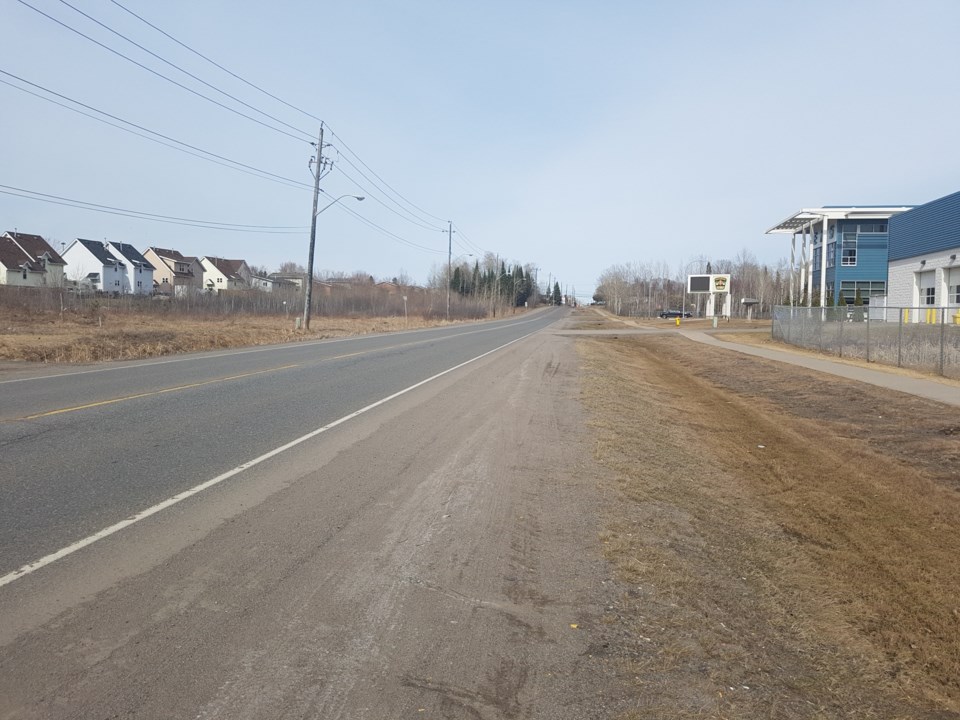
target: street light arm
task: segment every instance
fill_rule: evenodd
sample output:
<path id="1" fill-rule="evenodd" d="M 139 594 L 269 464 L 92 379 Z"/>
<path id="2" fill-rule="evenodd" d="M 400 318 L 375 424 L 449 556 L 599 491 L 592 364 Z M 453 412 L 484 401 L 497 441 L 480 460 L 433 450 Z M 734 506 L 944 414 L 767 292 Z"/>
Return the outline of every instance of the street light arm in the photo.
<path id="1" fill-rule="evenodd" d="M 337 203 L 346 198 L 350 197 L 362 202 L 365 198 L 365 196 L 358 196 L 349 194 L 345 194 L 334 199 L 321 209 L 316 212 L 315 217 L 322 213 Z"/>
<path id="2" fill-rule="evenodd" d="M 306 270 L 306 284 L 304 296 L 304 310 L 302 324 L 304 330 L 308 330 L 310 321 L 312 297 L 314 254 L 316 234 L 316 224 L 317 216 L 342 200 L 349 197 L 361 201 L 365 200 L 364 196 L 359 196 L 348 194 L 342 195 L 334 199 L 320 210 L 316 210 L 319 190 L 319 177 L 314 190 L 313 207 L 313 215 L 311 223 L 311 228 L 308 257 L 308 262 Z"/>

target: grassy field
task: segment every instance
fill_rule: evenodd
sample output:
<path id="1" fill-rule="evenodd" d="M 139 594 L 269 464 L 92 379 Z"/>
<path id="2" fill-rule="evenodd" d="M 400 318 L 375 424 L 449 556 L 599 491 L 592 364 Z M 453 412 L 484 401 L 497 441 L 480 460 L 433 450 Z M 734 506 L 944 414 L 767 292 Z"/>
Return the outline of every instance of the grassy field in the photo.
<path id="1" fill-rule="evenodd" d="M 425 320 L 419 317 L 383 317 L 379 318 L 353 317 L 334 318 L 313 316 L 309 332 L 295 329 L 295 315 L 278 316 L 237 314 L 225 317 L 170 313 L 163 315 L 134 311 L 119 312 L 101 308 L 86 313 L 16 312 L 0 307 L 0 360 L 38 362 L 64 362 L 73 363 L 144 358 L 196 351 L 280 343 L 410 329 L 446 324 L 441 320 Z"/>
<path id="2" fill-rule="evenodd" d="M 611 636 L 636 692 L 637 710 L 626 718 L 943 718 L 960 716 L 960 493 L 960 411 L 917 398 L 697 344 L 670 334 L 578 339 L 596 461 L 606 470 L 607 513 L 600 541 L 627 591 L 606 620 L 624 634 Z"/>

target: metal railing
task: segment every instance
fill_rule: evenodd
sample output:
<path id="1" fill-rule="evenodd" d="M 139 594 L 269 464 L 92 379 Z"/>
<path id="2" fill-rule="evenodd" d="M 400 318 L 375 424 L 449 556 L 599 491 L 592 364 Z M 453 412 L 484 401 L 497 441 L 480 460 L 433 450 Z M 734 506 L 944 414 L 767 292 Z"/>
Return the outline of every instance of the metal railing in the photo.
<path id="1" fill-rule="evenodd" d="M 776 306 L 773 312 L 772 339 L 827 354 L 917 370 L 960 379 L 960 308 L 843 306 L 822 308 Z"/>

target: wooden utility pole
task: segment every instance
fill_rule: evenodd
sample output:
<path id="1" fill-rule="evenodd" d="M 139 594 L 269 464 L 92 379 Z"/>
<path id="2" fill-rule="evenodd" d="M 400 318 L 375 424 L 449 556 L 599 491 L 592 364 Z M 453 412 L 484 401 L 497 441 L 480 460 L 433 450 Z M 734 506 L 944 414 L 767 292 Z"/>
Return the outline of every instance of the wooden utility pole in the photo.
<path id="1" fill-rule="evenodd" d="M 447 287 L 446 296 L 446 318 L 449 322 L 450 316 L 450 296 L 451 274 L 452 239 L 452 221 L 448 221 L 448 263 L 446 283 Z"/>
<path id="2" fill-rule="evenodd" d="M 314 186 L 308 261 L 306 273 L 305 302 L 303 316 L 303 329 L 308 331 L 310 321 L 312 297 L 313 274 L 318 207 L 319 189 L 320 178 L 324 163 L 323 158 L 323 136 L 324 132 L 323 123 L 321 122 L 318 139 L 316 156 L 311 160 L 315 181 Z"/>

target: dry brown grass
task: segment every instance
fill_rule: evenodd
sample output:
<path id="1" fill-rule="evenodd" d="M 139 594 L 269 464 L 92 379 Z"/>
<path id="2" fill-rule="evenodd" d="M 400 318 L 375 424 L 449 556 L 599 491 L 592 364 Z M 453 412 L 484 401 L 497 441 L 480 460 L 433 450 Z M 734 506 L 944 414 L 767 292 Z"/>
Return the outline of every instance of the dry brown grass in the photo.
<path id="1" fill-rule="evenodd" d="M 628 667 L 638 687 L 638 718 L 955 717 L 960 710 L 960 500 L 950 481 L 958 468 L 956 441 L 935 429 L 960 424 L 960 413 L 877 389 L 838 382 L 819 385 L 812 374 L 760 361 L 686 343 L 676 337 L 579 341 L 586 370 L 585 399 L 592 413 L 596 458 L 617 482 L 601 542 L 629 589 L 623 621 L 629 626 Z M 926 427 L 927 442 L 903 443 L 886 433 L 870 442 L 873 420 L 864 409 L 875 405 L 897 418 L 903 428 Z M 934 453 L 952 467 L 936 467 L 920 457 Z M 810 388 L 809 393 L 786 392 L 799 386 Z"/>
<path id="2" fill-rule="evenodd" d="M 156 314 L 96 312 L 86 316 L 67 313 L 62 316 L 55 313 L 14 314 L 0 310 L 0 360 L 79 363 L 107 360 L 126 360 L 197 351 L 281 343 L 419 328 L 446 324 L 442 321 L 430 321 L 417 317 L 349 318 L 312 317 L 310 330 L 306 332 L 294 329 L 295 316 L 236 315 L 228 317 L 185 315 L 160 316 Z"/>

